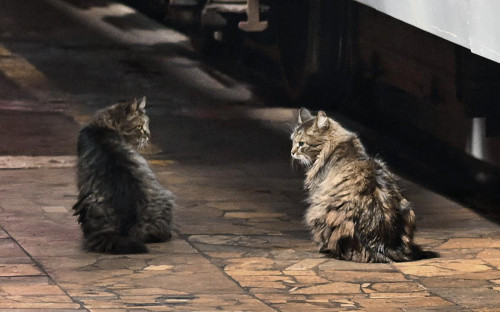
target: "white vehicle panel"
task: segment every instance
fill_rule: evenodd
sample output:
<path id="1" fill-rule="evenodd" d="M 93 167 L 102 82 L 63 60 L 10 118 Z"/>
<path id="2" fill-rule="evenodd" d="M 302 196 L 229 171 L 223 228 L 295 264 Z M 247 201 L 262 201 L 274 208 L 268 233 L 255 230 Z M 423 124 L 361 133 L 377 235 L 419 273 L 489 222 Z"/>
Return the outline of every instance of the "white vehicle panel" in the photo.
<path id="1" fill-rule="evenodd" d="M 469 49 L 474 53 L 500 63 L 500 21 L 498 17 L 500 13 L 500 1 L 496 0 L 355 0 L 393 17 Z"/>

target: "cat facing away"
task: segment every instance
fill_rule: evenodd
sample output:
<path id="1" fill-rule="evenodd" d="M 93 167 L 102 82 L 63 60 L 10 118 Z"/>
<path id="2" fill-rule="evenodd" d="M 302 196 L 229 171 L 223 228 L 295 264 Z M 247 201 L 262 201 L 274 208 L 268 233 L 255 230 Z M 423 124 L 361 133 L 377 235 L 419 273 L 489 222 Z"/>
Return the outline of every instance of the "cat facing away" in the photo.
<path id="1" fill-rule="evenodd" d="M 298 125 L 292 135 L 293 146 L 291 152 L 292 159 L 297 160 L 307 168 L 305 185 L 308 195 L 307 201 L 309 205 L 305 217 L 306 224 L 310 228 L 314 240 L 320 245 L 320 251 L 338 259 L 360 262 L 377 262 L 410 261 L 426 258 L 437 257 L 437 253 L 422 250 L 413 240 L 415 228 L 415 216 L 410 203 L 402 195 L 396 184 L 395 178 L 382 161 L 368 155 L 357 135 L 347 130 L 321 110 L 315 117 L 305 107 L 299 110 Z"/>
<path id="2" fill-rule="evenodd" d="M 171 238 L 172 215 L 174 207 L 174 195 L 159 183 L 144 157 L 139 154 L 148 144 L 150 138 L 149 119 L 145 112 L 146 97 L 139 101 L 136 100 L 115 104 L 98 111 L 90 122 L 80 131 L 78 142 L 77 182 L 79 191 L 78 199 L 73 208 L 84 235 L 84 248 L 89 251 L 119 254 L 146 253 L 148 249 L 144 243 L 163 242 Z"/>

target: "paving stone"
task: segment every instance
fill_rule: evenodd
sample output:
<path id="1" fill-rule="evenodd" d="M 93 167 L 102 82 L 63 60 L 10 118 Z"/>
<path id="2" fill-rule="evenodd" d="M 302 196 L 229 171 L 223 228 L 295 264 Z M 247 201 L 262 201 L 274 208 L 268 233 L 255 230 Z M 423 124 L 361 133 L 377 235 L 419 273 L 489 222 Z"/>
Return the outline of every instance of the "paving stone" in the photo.
<path id="1" fill-rule="evenodd" d="M 274 235 L 285 234 L 288 232 L 292 232 L 303 231 L 304 228 L 301 222 L 296 222 L 282 221 L 274 219 L 265 219 L 251 219 L 247 221 L 248 225 L 253 226 L 261 230 L 265 233 L 269 235 Z"/>
<path id="2" fill-rule="evenodd" d="M 406 298 L 425 297 L 429 297 L 430 293 L 426 291 L 418 291 L 416 292 L 398 292 L 394 293 L 374 292 L 369 294 L 369 298 L 376 299 L 387 299 Z"/>
<path id="3" fill-rule="evenodd" d="M 298 311 L 361 311 L 359 310 L 353 309 L 345 307 L 339 307 L 335 308 L 330 305 L 332 304 L 323 304 L 323 305 L 315 303 L 303 302 L 289 302 L 284 304 L 276 304 L 275 306 L 281 311 L 291 311 L 289 312 Z"/>
<path id="4" fill-rule="evenodd" d="M 81 254 L 81 238 L 79 237 L 73 240 L 49 240 L 45 242 L 43 238 L 37 237 L 39 238 L 25 239 L 20 239 L 19 241 L 23 246 L 27 252 L 34 256 L 38 257 L 53 256 L 73 256 Z"/>
<path id="5" fill-rule="evenodd" d="M 449 276 L 473 273 L 489 272 L 493 273 L 493 270 L 484 261 L 477 259 L 462 259 L 462 261 L 441 259 L 434 259 L 412 263 L 399 263 L 393 264 L 405 274 L 417 276 Z"/>
<path id="6" fill-rule="evenodd" d="M 9 238 L 8 234 L 4 231 L 2 230 L 0 230 L 0 240 L 6 239 Z M 0 212 L 1 210 L 1 205 L 0 207 Z"/>
<path id="7" fill-rule="evenodd" d="M 285 270 L 288 271 L 304 271 L 309 270 L 327 261 L 328 260 L 322 259 L 305 259 L 307 260 L 302 260 L 298 262 L 293 265 L 286 268 Z"/>
<path id="8" fill-rule="evenodd" d="M 333 281 L 343 281 L 364 283 L 367 282 L 387 282 L 392 281 L 394 282 L 407 281 L 407 279 L 402 273 L 398 272 L 378 272 L 356 271 L 319 271 L 318 275 L 326 279 Z"/>
<path id="9" fill-rule="evenodd" d="M 45 168 L 56 168 L 75 167 L 76 163 L 76 156 L 0 156 L 0 169 L 21 169 L 40 168 L 44 167 Z"/>
<path id="10" fill-rule="evenodd" d="M 223 252 L 219 251 L 215 251 L 213 252 L 206 252 L 206 255 L 211 258 L 214 259 L 222 259 L 239 258 L 241 257 L 246 253 L 242 251 L 242 252 L 231 251 Z"/>
<path id="11" fill-rule="evenodd" d="M 341 282 L 334 282 L 336 283 L 331 283 L 314 286 L 308 287 L 299 288 L 289 292 L 297 294 L 323 294 L 327 293 L 336 294 L 361 293 L 360 284 Z"/>
<path id="12" fill-rule="evenodd" d="M 242 277 L 249 276 L 266 276 L 270 277 L 275 276 L 279 276 L 283 275 L 283 272 L 276 270 L 265 270 L 261 269 L 257 270 L 234 269 L 229 268 L 229 269 L 226 268 L 225 272 L 233 276 L 238 276 Z"/>
<path id="13" fill-rule="evenodd" d="M 376 271 L 378 272 L 395 271 L 391 265 L 387 263 L 361 263 L 346 261 L 341 261 L 334 259 L 327 259 L 329 260 L 320 264 L 318 268 L 321 271 Z"/>
<path id="14" fill-rule="evenodd" d="M 152 311 L 235 311 L 274 311 L 271 308 L 259 301 L 247 295 L 220 295 L 216 296 L 196 295 L 197 296 L 189 295 L 184 296 L 180 295 L 174 295 L 170 296 L 166 295 L 160 297 L 140 296 L 132 296 L 111 302 L 87 300 L 83 303 L 93 311 L 96 309 L 113 309 L 117 308 L 126 309 L 144 309 Z"/>
<path id="15" fill-rule="evenodd" d="M 50 281 L 48 277 L 43 275 L 39 275 L 37 276 L 15 276 L 1 277 L 0 275 L 0 285 L 28 285 L 26 286 L 33 285 L 45 285 L 49 284 Z"/>
<path id="16" fill-rule="evenodd" d="M 189 194 L 197 194 L 197 197 L 211 202 L 216 201 L 246 201 L 250 200 L 259 202 L 260 201 L 264 202 L 281 201 L 286 200 L 286 197 L 281 196 L 279 193 L 275 194 L 265 192 L 261 192 L 258 190 L 241 189 L 231 188 L 222 188 L 215 186 L 191 186 L 173 187 L 172 191 L 179 196 L 186 197 L 190 197 Z"/>
<path id="17" fill-rule="evenodd" d="M 39 268 L 32 264 L 0 264 L 0 277 L 5 277 L 26 276 L 30 276 L 43 275 Z"/>
<path id="18" fill-rule="evenodd" d="M 187 292 L 171 290 L 172 289 L 156 288 L 134 288 L 124 289 L 123 288 L 114 290 L 115 293 L 121 296 L 133 296 L 150 295 L 154 295 L 159 297 L 162 296 L 169 296 L 174 298 L 177 296 L 181 297 L 190 296 L 191 294 Z"/>
<path id="19" fill-rule="evenodd" d="M 64 294 L 62 295 L 57 294 L 33 295 L 26 295 L 9 295 L 0 297 L 0 307 L 2 303 L 14 302 L 23 303 L 29 303 L 38 304 L 36 303 L 45 304 L 59 304 L 63 303 L 70 304 L 74 301 L 68 296 Z M 68 305 L 64 306 L 68 308 Z"/>
<path id="20" fill-rule="evenodd" d="M 285 216 L 285 214 L 281 213 L 274 213 L 254 212 L 226 212 L 224 215 L 225 218 L 235 218 L 244 219 L 265 218 L 269 218 L 272 220 L 271 218 L 276 218 Z"/>
<path id="21" fill-rule="evenodd" d="M 214 201 L 216 202 L 209 202 L 208 205 L 217 209 L 224 211 L 247 211 L 266 212 L 276 210 L 289 212 L 291 211 L 297 210 L 297 204 L 289 201 L 279 201 L 265 202 L 243 201 L 238 201 L 220 202 Z"/>
<path id="22" fill-rule="evenodd" d="M 372 292 L 383 293 L 404 293 L 411 292 L 409 293 L 417 292 L 421 292 L 425 290 L 423 286 L 417 283 L 413 282 L 393 282 L 389 283 L 383 282 L 379 282 L 375 283 L 368 283 L 368 285 L 363 285 L 363 290 L 368 293 Z"/>
<path id="23" fill-rule="evenodd" d="M 44 206 L 42 207 L 41 207 L 44 212 L 49 213 L 68 213 L 68 210 L 63 206 Z"/>
<path id="24" fill-rule="evenodd" d="M 310 285 L 315 284 L 325 284 L 329 282 L 328 280 L 320 277 L 316 275 L 294 275 L 289 272 L 291 271 L 287 271 L 284 273 L 292 275 L 296 282 L 302 286 Z"/>
<path id="25" fill-rule="evenodd" d="M 252 270 L 256 271 L 272 269 L 276 267 L 274 261 L 271 259 L 265 258 L 252 257 L 248 258 L 234 259 L 229 259 L 228 262 L 229 263 L 225 268 L 225 272 L 234 271 L 238 271 L 243 270 L 248 271 Z"/>
<path id="26" fill-rule="evenodd" d="M 500 271 L 496 270 L 491 270 L 489 271 L 473 273 L 464 273 L 452 276 L 459 279 L 466 279 L 475 280 L 473 279 L 480 280 L 488 280 L 499 279 L 500 277 Z"/>
<path id="27" fill-rule="evenodd" d="M 193 234 L 207 234 L 212 235 L 233 233 L 236 235 L 254 235 L 265 234 L 268 232 L 264 229 L 260 229 L 247 226 L 249 225 L 226 224 L 218 220 L 212 221 L 206 220 L 202 223 L 196 222 L 179 224 L 177 227 L 179 231 L 188 235 Z"/>
<path id="28" fill-rule="evenodd" d="M 500 236 L 493 238 L 452 238 L 438 248 L 443 249 L 447 249 L 452 248 L 450 249 L 467 248 L 500 248 Z"/>
<path id="29" fill-rule="evenodd" d="M 477 254 L 477 258 L 481 259 L 490 265 L 491 265 L 497 268 L 495 269 L 500 269 L 500 250 L 498 249 L 491 249 L 491 248 L 483 251 Z"/>
<path id="30" fill-rule="evenodd" d="M 489 285 L 489 281 L 484 279 L 470 279 L 456 278 L 453 276 L 430 276 L 432 277 L 420 278 L 418 282 L 427 288 L 433 289 L 434 288 L 454 288 L 481 287 L 485 287 Z"/>
<path id="31" fill-rule="evenodd" d="M 0 264 L 3 263 L 11 263 L 11 259 L 27 258 L 27 256 L 24 251 L 20 248 L 18 244 L 9 238 L 3 238 L 5 239 L 0 239 L 0 252 L 1 250 L 0 259 Z"/>
<path id="32" fill-rule="evenodd" d="M 53 285 L 5 285 L 0 288 L 1 291 L 0 296 L 22 296 L 43 295 L 48 295 L 65 296 L 65 294 L 59 286 Z"/>
<path id="33" fill-rule="evenodd" d="M 425 307 L 425 309 L 432 310 L 436 308 L 447 307 L 454 306 L 451 302 L 445 300 L 437 296 L 421 296 L 416 297 L 385 298 L 376 299 L 378 298 L 362 298 L 355 300 L 358 305 L 365 310 L 370 311 L 400 311 L 404 309 L 415 308 L 421 308 Z"/>
<path id="34" fill-rule="evenodd" d="M 469 287 L 465 288 L 445 288 L 433 289 L 434 293 L 450 301 L 465 307 L 468 308 L 476 308 L 493 307 L 500 308 L 500 296 L 498 292 L 492 289 L 483 287 L 479 288 L 473 287 Z M 475 298 L 475 300 L 470 300 L 471 297 Z"/>
<path id="35" fill-rule="evenodd" d="M 452 306 L 441 306 L 435 307 L 437 306 L 431 307 L 416 307 L 404 308 L 404 311 L 413 312 L 436 311 L 434 312 L 469 312 L 473 310 L 466 308 L 454 305 L 450 305 Z"/>
<path id="36" fill-rule="evenodd" d="M 72 302 L 68 302 L 66 297 L 60 297 L 54 296 L 50 298 L 45 298 L 49 302 L 45 302 L 43 298 L 37 299 L 38 298 L 16 297 L 0 297 L 0 309 L 18 310 L 35 309 L 49 309 L 53 310 L 60 309 L 76 309 L 80 308 L 80 305 Z"/>

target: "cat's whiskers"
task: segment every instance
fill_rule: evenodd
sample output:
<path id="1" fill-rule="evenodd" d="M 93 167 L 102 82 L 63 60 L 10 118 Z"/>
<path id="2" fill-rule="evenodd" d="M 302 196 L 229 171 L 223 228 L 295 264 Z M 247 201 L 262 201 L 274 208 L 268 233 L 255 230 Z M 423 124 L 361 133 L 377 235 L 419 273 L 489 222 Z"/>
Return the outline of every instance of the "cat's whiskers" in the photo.
<path id="1" fill-rule="evenodd" d="M 304 156 L 299 159 L 299 160 L 304 166 L 309 167 L 312 165 L 312 162 L 308 157 Z"/>
<path id="2" fill-rule="evenodd" d="M 296 156 L 296 158 L 302 165 L 306 167 L 310 167 L 312 164 L 312 162 L 310 158 L 306 155 L 300 155 Z"/>
<path id="3" fill-rule="evenodd" d="M 293 156 L 292 154 L 292 163 L 293 165 L 295 160 L 296 160 L 301 164 L 306 167 L 310 167 L 312 164 L 313 163 L 311 159 L 306 155 L 301 154 L 301 155 L 294 154 Z"/>
<path id="4" fill-rule="evenodd" d="M 147 138 L 140 138 L 137 145 L 137 151 L 140 153 L 144 153 L 148 151 L 149 141 Z"/>

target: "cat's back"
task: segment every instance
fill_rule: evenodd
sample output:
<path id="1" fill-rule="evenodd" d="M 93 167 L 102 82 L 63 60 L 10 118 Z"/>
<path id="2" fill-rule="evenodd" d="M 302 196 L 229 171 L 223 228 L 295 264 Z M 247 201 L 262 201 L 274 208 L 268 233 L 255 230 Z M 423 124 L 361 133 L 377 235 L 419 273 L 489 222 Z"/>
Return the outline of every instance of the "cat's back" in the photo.
<path id="1" fill-rule="evenodd" d="M 108 180 L 112 179 L 111 183 L 123 183 L 125 180 L 133 182 L 137 176 L 136 169 L 141 166 L 137 160 L 140 156 L 127 145 L 118 133 L 114 130 L 89 124 L 81 130 L 78 139 L 78 178 L 80 185 L 90 181 L 94 184 L 109 184 Z"/>
<path id="2" fill-rule="evenodd" d="M 385 188 L 394 183 L 394 179 L 392 175 L 381 160 L 375 157 L 371 157 L 364 154 L 358 154 L 350 152 L 348 156 L 340 158 L 337 162 L 334 162 L 324 173 L 325 177 L 319 187 L 318 192 L 324 200 L 338 194 L 343 195 L 345 200 L 357 200 L 361 196 L 370 196 L 378 188 Z"/>
<path id="3" fill-rule="evenodd" d="M 119 134 L 115 130 L 90 124 L 82 128 L 79 133 L 77 146 L 78 148 L 78 154 L 79 158 L 85 157 L 92 153 L 103 153 L 107 152 L 111 153 L 116 152 L 119 148 L 123 149 L 124 143 Z"/>

